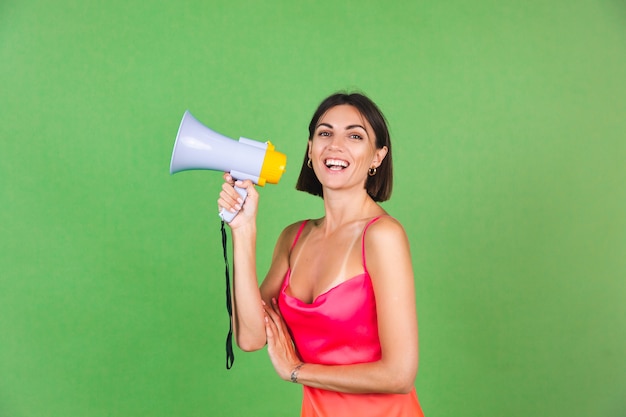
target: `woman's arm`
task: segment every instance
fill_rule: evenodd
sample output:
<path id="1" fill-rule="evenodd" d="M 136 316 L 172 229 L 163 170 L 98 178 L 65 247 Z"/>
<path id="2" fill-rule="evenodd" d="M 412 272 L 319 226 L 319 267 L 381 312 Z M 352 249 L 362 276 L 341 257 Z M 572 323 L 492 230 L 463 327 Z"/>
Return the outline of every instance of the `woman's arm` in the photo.
<path id="1" fill-rule="evenodd" d="M 311 364 L 304 364 L 297 372 L 297 382 L 308 386 L 349 393 L 406 393 L 412 390 L 417 370 L 418 360 L 418 342 L 413 273 L 408 239 L 401 225 L 395 219 L 384 217 L 368 228 L 365 239 L 367 267 L 371 277 L 376 299 L 379 334 L 382 352 L 382 358 L 375 362 L 351 365 L 330 366 Z M 278 373 L 285 380 L 291 380 L 292 373 L 298 362 L 285 341 L 290 339 L 277 308 L 266 309 L 268 316 L 266 326 L 269 354 Z"/>
<path id="2" fill-rule="evenodd" d="M 219 207 L 229 210 L 234 209 L 240 209 L 240 213 L 230 222 L 233 250 L 233 325 L 235 337 L 238 346 L 245 351 L 252 351 L 260 349 L 265 346 L 266 340 L 263 305 L 262 299 L 270 299 L 277 296 L 283 276 L 287 269 L 288 261 L 288 245 L 285 252 L 285 239 L 291 228 L 287 228 L 280 236 L 276 245 L 270 269 L 260 289 L 256 269 L 256 216 L 259 196 L 251 181 L 242 181 L 236 183 L 238 187 L 245 188 L 248 194 L 244 205 L 233 187 L 235 183 L 229 174 L 225 174 L 222 189 L 218 203 Z"/>

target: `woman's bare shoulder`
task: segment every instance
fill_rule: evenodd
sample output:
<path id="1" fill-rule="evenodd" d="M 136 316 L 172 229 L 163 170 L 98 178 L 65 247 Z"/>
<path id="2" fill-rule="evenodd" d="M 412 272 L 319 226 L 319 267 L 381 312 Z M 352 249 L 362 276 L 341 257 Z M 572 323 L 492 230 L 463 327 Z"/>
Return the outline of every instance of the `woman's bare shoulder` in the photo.
<path id="1" fill-rule="evenodd" d="M 389 215 L 382 215 L 369 225 L 366 236 L 372 237 L 378 239 L 392 239 L 405 236 L 406 234 L 404 227 L 397 219 Z"/>
<path id="2" fill-rule="evenodd" d="M 409 249 L 409 241 L 405 230 L 403 226 L 398 220 L 391 216 L 385 215 L 369 225 L 365 234 L 364 241 L 369 258 L 377 257 L 379 255 L 386 257 L 390 257 L 394 258 L 402 252 L 407 252 Z"/>
<path id="3" fill-rule="evenodd" d="M 302 228 L 303 223 L 308 222 L 308 220 L 300 220 L 285 227 L 280 234 L 276 245 L 278 249 L 279 248 L 285 249 L 288 251 L 295 239 L 298 232 Z"/>

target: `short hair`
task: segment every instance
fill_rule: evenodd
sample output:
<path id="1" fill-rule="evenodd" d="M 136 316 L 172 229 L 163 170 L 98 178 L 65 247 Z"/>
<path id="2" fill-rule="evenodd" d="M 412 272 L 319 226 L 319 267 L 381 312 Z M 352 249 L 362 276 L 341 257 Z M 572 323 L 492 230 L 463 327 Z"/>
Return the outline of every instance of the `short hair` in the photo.
<path id="1" fill-rule="evenodd" d="M 373 176 L 368 176 L 365 185 L 367 192 L 374 201 L 381 202 L 389 199 L 392 191 L 393 177 L 391 143 L 386 118 L 375 103 L 371 99 L 360 93 L 351 93 L 339 92 L 331 95 L 322 101 L 313 115 L 309 125 L 309 140 L 313 139 L 314 133 L 319 120 L 327 111 L 336 106 L 343 105 L 350 105 L 356 108 L 372 127 L 375 135 L 375 145 L 378 150 L 387 146 L 387 154 Z M 323 198 L 322 186 L 313 169 L 307 167 L 308 157 L 308 146 L 307 148 L 296 185 L 297 190 L 304 191 Z"/>

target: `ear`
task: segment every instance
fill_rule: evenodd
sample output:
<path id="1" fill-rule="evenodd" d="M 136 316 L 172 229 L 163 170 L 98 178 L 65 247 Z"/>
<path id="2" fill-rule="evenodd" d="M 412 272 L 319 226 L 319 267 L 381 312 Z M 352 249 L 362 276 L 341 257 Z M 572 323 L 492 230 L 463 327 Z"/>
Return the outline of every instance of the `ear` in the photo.
<path id="1" fill-rule="evenodd" d="M 376 149 L 375 153 L 374 158 L 372 161 L 371 167 L 375 168 L 379 167 L 386 156 L 388 152 L 388 150 L 387 146 L 383 146 L 382 148 Z"/>
<path id="2" fill-rule="evenodd" d="M 308 146 L 307 155 L 310 160 L 311 157 L 311 153 L 312 141 L 310 140 L 308 140 Z"/>

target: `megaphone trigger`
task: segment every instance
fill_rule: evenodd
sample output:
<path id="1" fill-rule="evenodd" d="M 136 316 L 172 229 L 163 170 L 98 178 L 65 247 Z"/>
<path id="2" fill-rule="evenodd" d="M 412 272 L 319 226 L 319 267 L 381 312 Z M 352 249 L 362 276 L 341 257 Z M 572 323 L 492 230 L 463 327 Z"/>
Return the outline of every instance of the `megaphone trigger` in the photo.
<path id="1" fill-rule="evenodd" d="M 239 210 L 235 212 L 228 211 L 223 208 L 220 209 L 219 216 L 220 218 L 227 223 L 230 223 L 239 212 Z M 243 201 L 244 203 L 248 195 L 246 189 L 240 187 L 234 186 L 235 191 L 237 192 Z"/>

